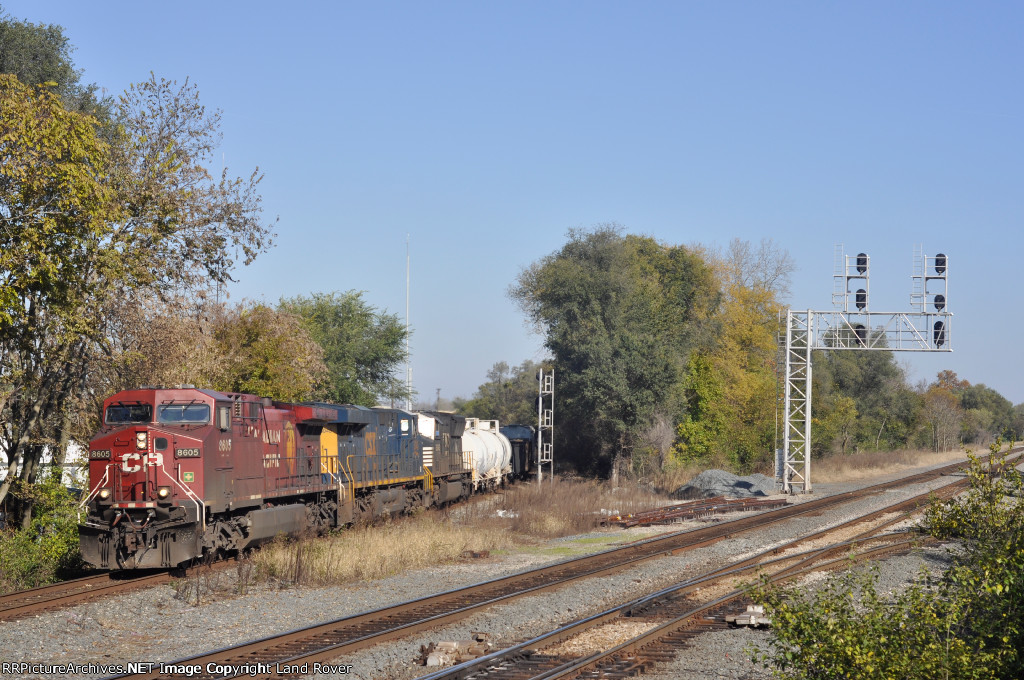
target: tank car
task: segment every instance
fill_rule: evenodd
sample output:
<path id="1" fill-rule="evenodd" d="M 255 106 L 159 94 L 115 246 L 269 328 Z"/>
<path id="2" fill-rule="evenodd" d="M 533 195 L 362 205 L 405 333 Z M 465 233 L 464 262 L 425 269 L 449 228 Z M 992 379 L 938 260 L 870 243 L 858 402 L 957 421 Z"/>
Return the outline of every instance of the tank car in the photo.
<path id="1" fill-rule="evenodd" d="M 500 431 L 499 421 L 468 418 L 462 444 L 466 463 L 471 465 L 474 490 L 480 489 L 493 488 L 503 483 L 510 476 L 512 448 L 510 442 Z"/>
<path id="2" fill-rule="evenodd" d="M 339 526 L 362 514 L 376 515 L 449 500 L 469 489 L 471 469 L 462 462 L 460 424 L 446 424 L 448 435 L 432 452 L 432 460 L 424 461 L 417 415 L 405 411 L 324 404 L 290 404 L 244 394 L 185 388 L 143 388 L 119 393 L 104 401 L 101 428 L 89 445 L 89 493 L 81 502 L 85 517 L 78 527 L 83 560 L 101 568 L 174 567 L 204 556 L 243 550 L 282 533 Z"/>

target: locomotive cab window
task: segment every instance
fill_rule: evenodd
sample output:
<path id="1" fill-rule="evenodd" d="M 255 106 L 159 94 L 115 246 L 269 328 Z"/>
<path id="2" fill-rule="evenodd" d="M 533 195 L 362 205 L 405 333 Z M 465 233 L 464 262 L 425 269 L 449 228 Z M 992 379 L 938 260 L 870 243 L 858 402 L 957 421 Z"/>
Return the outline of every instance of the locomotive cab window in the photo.
<path id="1" fill-rule="evenodd" d="M 132 404 L 118 403 L 109 406 L 106 411 L 105 420 L 106 424 L 137 423 L 147 423 L 152 421 L 152 405 L 137 403 Z"/>
<path id="2" fill-rule="evenodd" d="M 173 403 L 158 406 L 158 422 L 166 424 L 206 424 L 210 422 L 210 405 L 201 403 Z"/>
<path id="3" fill-rule="evenodd" d="M 402 434 L 410 434 L 410 421 L 407 419 L 402 419 L 400 422 L 400 427 Z"/>

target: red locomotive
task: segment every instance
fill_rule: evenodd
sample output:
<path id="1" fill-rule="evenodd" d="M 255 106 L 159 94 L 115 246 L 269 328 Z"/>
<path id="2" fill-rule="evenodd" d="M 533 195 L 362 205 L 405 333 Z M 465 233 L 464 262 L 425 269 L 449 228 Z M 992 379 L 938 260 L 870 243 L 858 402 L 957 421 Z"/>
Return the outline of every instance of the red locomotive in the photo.
<path id="1" fill-rule="evenodd" d="M 82 505 L 87 514 L 79 529 L 84 561 L 102 568 L 174 567 L 204 556 L 240 551 L 285 532 L 341 526 L 363 513 L 399 512 L 411 506 L 445 503 L 470 494 L 473 484 L 473 458 L 462 451 L 463 418 L 443 413 L 415 414 L 395 409 L 372 409 L 356 406 L 281 403 L 251 395 L 188 388 L 142 388 L 118 393 L 104 401 L 102 427 L 89 446 L 89 492 Z"/>

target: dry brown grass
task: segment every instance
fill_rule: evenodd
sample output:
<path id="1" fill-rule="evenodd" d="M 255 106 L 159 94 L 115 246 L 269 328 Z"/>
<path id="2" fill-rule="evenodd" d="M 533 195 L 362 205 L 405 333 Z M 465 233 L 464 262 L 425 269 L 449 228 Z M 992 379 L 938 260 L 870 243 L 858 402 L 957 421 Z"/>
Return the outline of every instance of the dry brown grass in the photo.
<path id="1" fill-rule="evenodd" d="M 588 532 L 598 527 L 602 519 L 610 514 L 623 514 L 656 506 L 665 499 L 633 484 L 613 489 L 605 482 L 557 479 L 540 484 L 520 483 L 494 494 L 486 494 L 444 510 L 434 510 L 373 525 L 350 528 L 325 538 L 304 537 L 296 539 L 280 538 L 255 553 L 252 559 L 260 579 L 290 584 L 327 585 L 382 578 L 408 570 L 456 562 L 473 553 L 477 554 L 536 544 L 539 540 Z"/>
<path id="2" fill-rule="evenodd" d="M 822 482 L 838 482 L 862 479 L 891 474 L 912 468 L 942 464 L 966 457 L 963 451 L 934 452 L 925 450 L 900 450 L 888 452 L 864 452 L 846 455 L 834 455 L 814 461 L 814 480 Z"/>
<path id="3" fill-rule="evenodd" d="M 514 538 L 498 528 L 459 526 L 438 512 L 426 512 L 414 517 L 406 517 L 374 526 L 362 526 L 351 528 L 325 538 L 304 537 L 292 540 L 280 538 L 255 553 L 253 560 L 260 577 L 287 583 L 309 585 L 325 585 L 383 578 L 407 570 L 454 562 L 464 557 L 468 553 L 481 553 L 510 547 L 514 542 Z"/>
<path id="4" fill-rule="evenodd" d="M 383 578 L 407 570 L 453 563 L 466 558 L 469 553 L 481 554 L 535 544 L 542 540 L 594 531 L 605 517 L 648 509 L 668 502 L 665 494 L 679 487 L 709 466 L 679 466 L 646 479 L 642 485 L 631 481 L 613 489 L 608 482 L 567 478 L 517 484 L 496 493 L 477 496 L 465 503 L 442 510 L 434 510 L 373 525 L 350 528 L 325 538 L 278 539 L 253 555 L 257 579 L 309 585 L 325 585 Z M 964 456 L 960 451 L 937 453 L 926 451 L 907 450 L 892 452 L 868 452 L 815 460 L 814 480 L 826 482 L 846 481 L 895 473 L 909 468 L 945 463 Z"/>
<path id="5" fill-rule="evenodd" d="M 495 505 L 500 510 L 507 529 L 530 538 L 553 538 L 591 531 L 600 525 L 601 521 L 609 515 L 625 514 L 657 506 L 665 499 L 630 482 L 613 489 L 608 483 L 585 480 L 556 478 L 542 483 L 520 483 L 506 491 Z"/>
<path id="6" fill-rule="evenodd" d="M 648 479 L 654 489 L 661 493 L 669 494 L 691 481 L 703 471 L 716 466 L 714 464 L 680 463 L 650 475 Z"/>

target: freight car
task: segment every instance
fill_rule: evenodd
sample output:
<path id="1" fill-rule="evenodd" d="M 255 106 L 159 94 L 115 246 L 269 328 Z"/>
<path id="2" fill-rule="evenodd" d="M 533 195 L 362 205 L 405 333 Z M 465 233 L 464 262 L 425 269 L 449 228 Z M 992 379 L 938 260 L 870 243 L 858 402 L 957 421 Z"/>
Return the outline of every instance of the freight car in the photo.
<path id="1" fill-rule="evenodd" d="M 81 504 L 86 516 L 79 527 L 81 551 L 86 562 L 102 568 L 174 567 L 205 556 L 241 551 L 283 533 L 342 526 L 357 518 L 450 502 L 470 495 L 475 467 L 461 446 L 466 420 L 448 413 L 414 414 L 403 410 L 326 404 L 290 404 L 246 394 L 225 393 L 188 387 L 169 389 L 153 387 L 120 392 L 104 401 L 101 428 L 89 446 L 89 492 Z"/>
<path id="2" fill-rule="evenodd" d="M 509 440 L 512 450 L 510 475 L 514 478 L 523 479 L 535 474 L 535 468 L 537 436 L 535 427 L 521 424 L 512 424 L 500 426 L 500 432 Z"/>
<path id="3" fill-rule="evenodd" d="M 462 444 L 467 459 L 472 462 L 472 482 L 474 491 L 492 489 L 502 484 L 509 476 L 512 450 L 510 442 L 500 431 L 499 421 L 493 420 L 483 420 L 475 418 L 467 418 Z"/>

